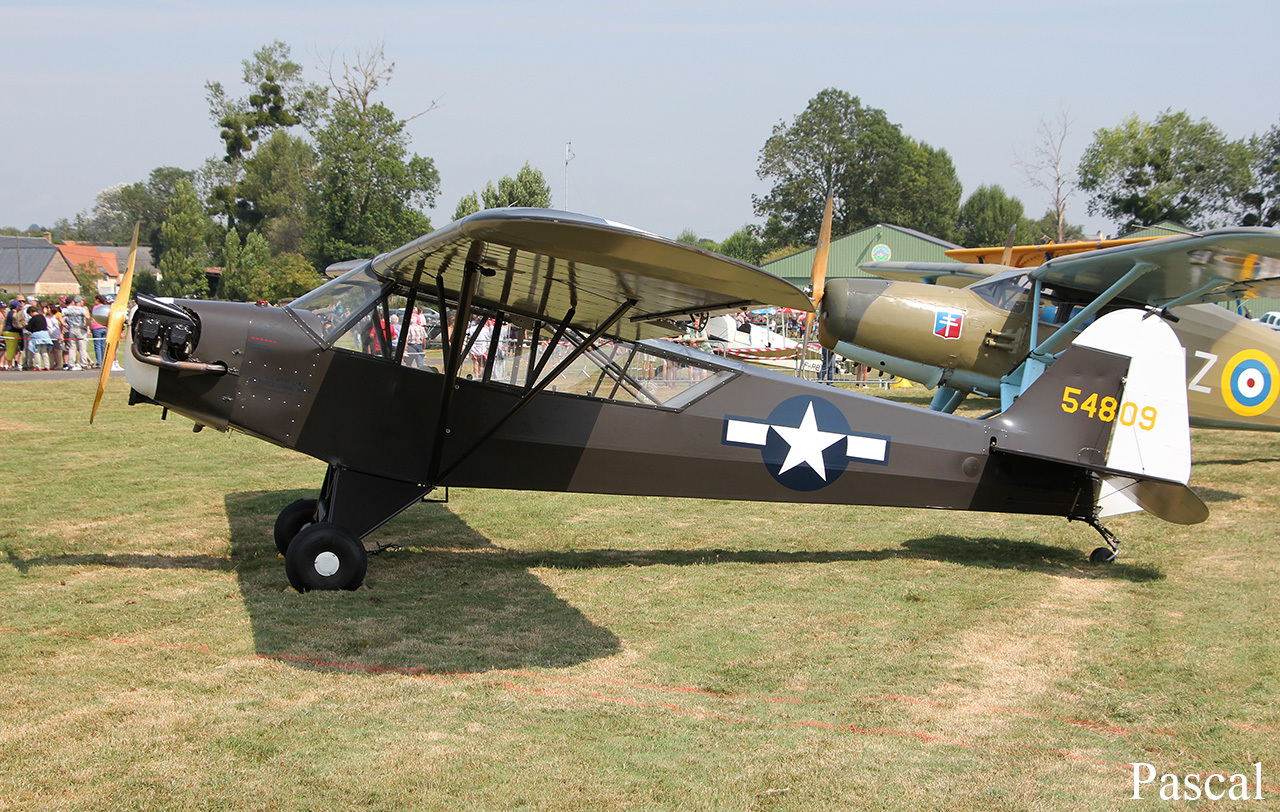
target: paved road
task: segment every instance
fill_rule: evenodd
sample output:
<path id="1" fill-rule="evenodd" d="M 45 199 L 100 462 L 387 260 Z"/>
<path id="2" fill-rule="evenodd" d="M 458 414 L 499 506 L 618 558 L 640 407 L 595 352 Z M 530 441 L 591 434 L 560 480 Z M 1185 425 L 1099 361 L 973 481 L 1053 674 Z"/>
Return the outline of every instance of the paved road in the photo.
<path id="1" fill-rule="evenodd" d="M 27 381 L 45 381 L 79 379 L 88 379 L 97 380 L 100 372 L 96 370 L 68 371 L 58 371 L 36 372 L 32 371 L 14 372 L 0 372 L 0 383 Z M 124 376 L 124 370 L 113 370 L 111 374 L 113 378 Z"/>

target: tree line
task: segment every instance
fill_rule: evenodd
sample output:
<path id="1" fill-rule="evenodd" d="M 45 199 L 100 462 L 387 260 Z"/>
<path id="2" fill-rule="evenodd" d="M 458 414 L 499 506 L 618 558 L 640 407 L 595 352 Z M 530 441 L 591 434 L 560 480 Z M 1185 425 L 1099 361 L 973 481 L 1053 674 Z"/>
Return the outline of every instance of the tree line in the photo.
<path id="1" fill-rule="evenodd" d="M 159 166 L 144 180 L 101 191 L 92 209 L 52 225 L 58 239 L 125 244 L 137 220 L 161 278 L 140 277 L 139 290 L 175 296 L 277 301 L 299 295 L 320 282 L 319 270 L 334 262 L 377 255 L 432 231 L 425 211 L 436 203 L 441 181 L 432 159 L 411 152 L 405 125 L 436 105 L 401 119 L 375 97 L 395 73 L 380 44 L 349 57 L 331 52 L 319 62 L 324 84 L 309 81 L 285 44 L 275 40 L 243 61 L 239 96 L 212 80 L 204 87 L 219 149 L 196 170 Z M 1280 124 L 1261 135 L 1231 142 L 1212 122 L 1169 110 L 1148 123 L 1132 115 L 1117 127 L 1098 129 L 1077 168 L 1065 167 L 1061 153 L 1070 128 L 1065 114 L 1042 124 L 1031 157 L 1016 159 L 1028 183 L 1047 191 L 1054 203 L 1038 220 L 1026 216 L 1022 203 L 998 185 L 981 185 L 962 201 L 962 188 L 948 151 L 914 139 L 882 111 L 839 89 L 820 91 L 791 122 L 778 122 L 760 150 L 756 172 L 771 188 L 751 201 L 761 224 L 747 224 L 720 243 L 687 229 L 676 238 L 756 265 L 814 244 L 827 195 L 834 197 L 833 238 L 882 222 L 902 226 L 968 246 L 1002 244 L 1012 228 L 1018 243 L 1061 241 L 1085 236 L 1065 215 L 1075 192 L 1088 192 L 1087 211 L 1110 218 L 1121 231 L 1169 219 L 1196 230 L 1232 224 L 1271 226 L 1280 222 Z M 526 163 L 518 172 L 462 197 L 454 212 L 455 220 L 487 207 L 551 205 L 550 188 L 541 172 Z M 205 267 L 222 267 L 218 290 L 207 288 Z"/>
<path id="2" fill-rule="evenodd" d="M 719 245 L 687 229 L 677 239 L 757 264 L 814 245 L 827 196 L 834 197 L 833 239 L 881 222 L 907 227 L 969 247 L 1004 244 L 1013 228 L 1016 243 L 1029 244 L 1084 238 L 1083 229 L 1065 218 L 1071 197 L 1078 191 L 1088 193 L 1086 211 L 1107 217 L 1122 232 L 1167 220 L 1198 230 L 1231 225 L 1274 226 L 1280 223 L 1280 123 L 1262 134 L 1232 141 L 1208 119 L 1195 120 L 1184 111 L 1165 111 L 1149 122 L 1132 115 L 1116 127 L 1097 130 L 1076 169 L 1064 165 L 1063 148 L 1071 125 L 1065 113 L 1042 123 L 1031 156 L 1014 160 L 1029 185 L 1047 191 L 1053 203 L 1039 219 L 1027 216 L 1022 202 L 998 185 L 981 185 L 961 202 L 961 185 L 948 152 L 911 138 L 881 110 L 863 105 L 859 98 L 836 88 L 819 92 L 790 123 L 777 123 L 760 152 L 756 176 L 772 184 L 768 193 L 753 198 L 754 211 L 765 223 L 746 225 Z"/>
<path id="3" fill-rule="evenodd" d="M 321 282 L 320 269 L 338 261 L 376 256 L 433 230 L 425 210 L 436 203 L 441 179 L 432 159 L 411 151 L 405 125 L 434 106 L 402 118 L 377 99 L 377 92 L 391 80 L 395 67 L 380 44 L 350 57 L 332 52 L 320 60 L 324 83 L 310 81 L 285 44 L 275 40 L 242 62 L 243 92 L 236 94 L 213 80 L 205 85 L 210 118 L 219 141 L 218 151 L 195 170 L 158 166 L 146 180 L 102 190 L 90 211 L 56 221 L 50 229 L 58 239 L 127 245 L 135 222 L 141 222 L 142 242 L 150 244 L 159 279 L 142 274 L 137 281 L 139 291 L 184 297 L 279 301 L 299 295 Z M 506 176 L 459 201 L 460 216 L 482 208 L 512 205 L 550 206 L 550 188 L 541 174 L 527 164 L 513 177 Z M 205 268 L 222 267 L 216 291 L 209 289 Z"/>

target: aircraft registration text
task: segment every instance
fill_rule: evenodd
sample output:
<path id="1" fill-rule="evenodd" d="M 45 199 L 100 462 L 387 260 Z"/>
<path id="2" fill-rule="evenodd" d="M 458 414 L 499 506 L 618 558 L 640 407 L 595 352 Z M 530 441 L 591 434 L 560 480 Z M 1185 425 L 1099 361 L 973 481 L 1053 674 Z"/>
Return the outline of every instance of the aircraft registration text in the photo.
<path id="1" fill-rule="evenodd" d="M 1153 406 L 1138 407 L 1135 403 L 1127 402 L 1120 404 L 1115 398 L 1108 396 L 1100 397 L 1098 393 L 1090 393 L 1083 401 L 1077 398 L 1084 394 L 1081 389 L 1075 387 L 1065 387 L 1061 405 L 1062 410 L 1067 413 L 1084 412 L 1091 418 L 1095 418 L 1105 422 L 1112 422 L 1118 416 L 1122 425 L 1129 426 L 1137 425 L 1144 430 L 1150 430 L 1154 427 L 1159 411 Z"/>

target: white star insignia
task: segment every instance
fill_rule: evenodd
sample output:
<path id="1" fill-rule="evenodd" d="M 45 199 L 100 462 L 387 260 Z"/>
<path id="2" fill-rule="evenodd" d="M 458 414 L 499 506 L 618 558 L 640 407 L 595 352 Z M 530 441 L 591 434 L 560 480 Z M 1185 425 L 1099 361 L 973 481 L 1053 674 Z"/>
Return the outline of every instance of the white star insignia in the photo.
<path id="1" fill-rule="evenodd" d="M 770 430 L 775 432 L 789 447 L 778 473 L 783 474 L 805 464 L 824 481 L 828 481 L 824 452 L 842 439 L 847 440 L 845 456 L 850 459 L 882 464 L 887 460 L 889 439 L 879 436 L 825 431 L 818 428 L 813 404 L 810 400 L 799 426 L 776 425 L 768 422 L 749 419 L 726 417 L 724 440 L 729 444 L 761 447 L 766 446 Z"/>
<path id="2" fill-rule="evenodd" d="M 772 430 L 781 436 L 789 444 L 789 451 L 778 474 L 784 473 L 802 464 L 808 465 L 823 481 L 827 480 L 823 453 L 827 448 L 844 438 L 845 434 L 818 430 L 812 402 L 810 402 L 799 427 L 771 425 Z"/>

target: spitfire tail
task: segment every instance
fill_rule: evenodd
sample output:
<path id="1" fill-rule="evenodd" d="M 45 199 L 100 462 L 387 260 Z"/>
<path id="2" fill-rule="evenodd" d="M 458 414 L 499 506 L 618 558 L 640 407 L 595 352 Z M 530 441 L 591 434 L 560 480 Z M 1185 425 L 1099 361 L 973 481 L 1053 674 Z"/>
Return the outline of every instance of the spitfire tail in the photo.
<path id="1" fill-rule="evenodd" d="M 1098 517 L 1144 509 L 1168 521 L 1185 524 L 1201 522 L 1209 515 L 1202 501 L 1186 487 L 1190 474 L 1191 456 L 1185 383 L 1184 351 L 1172 329 L 1159 317 L 1136 310 L 1121 310 L 1100 318 L 1079 335 L 1073 343 L 1009 409 L 988 423 L 994 451 L 1051 459 L 1087 468 L 1099 475 Z"/>

